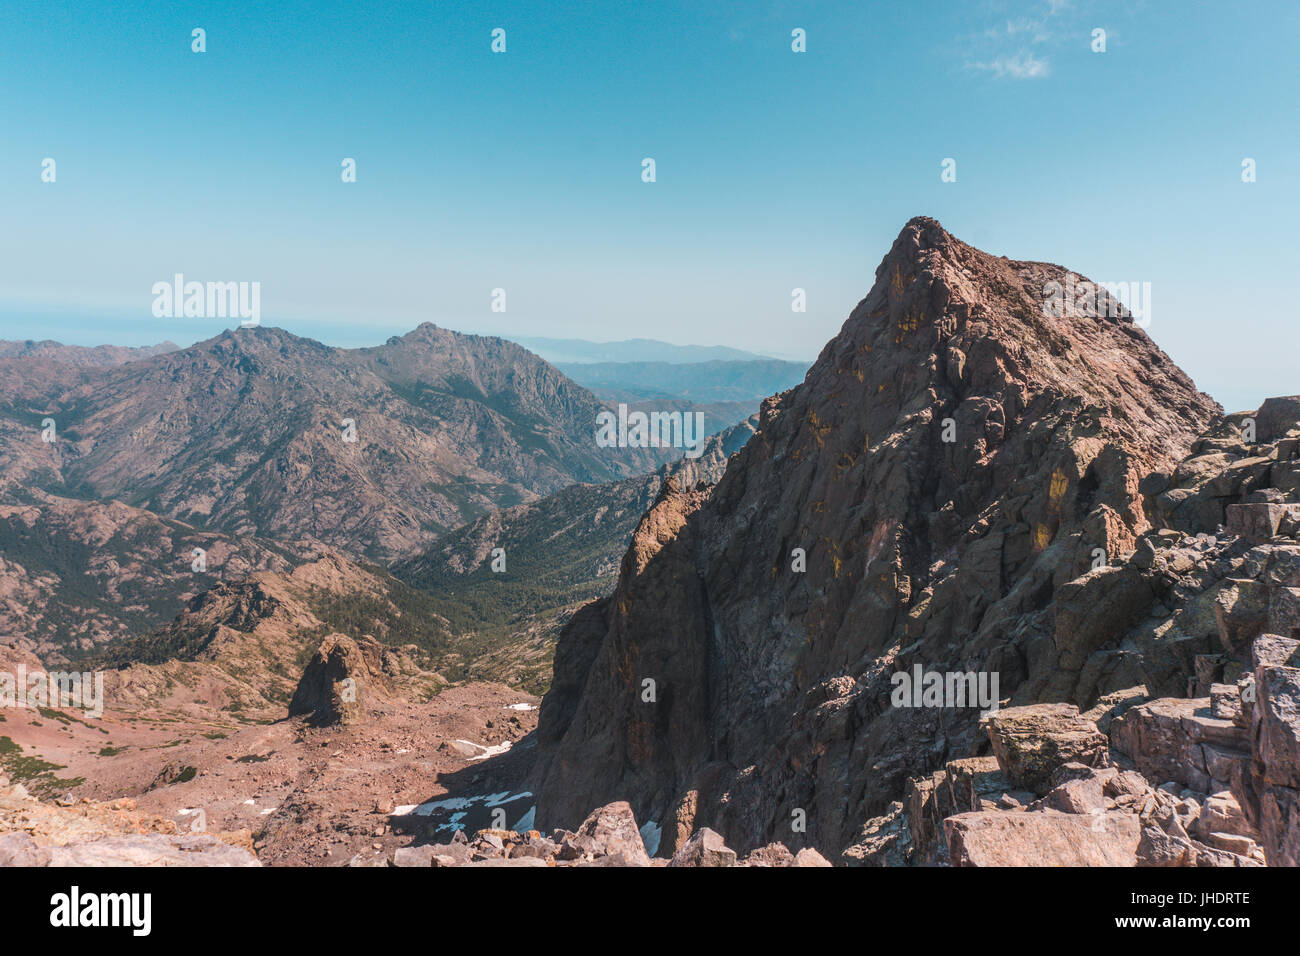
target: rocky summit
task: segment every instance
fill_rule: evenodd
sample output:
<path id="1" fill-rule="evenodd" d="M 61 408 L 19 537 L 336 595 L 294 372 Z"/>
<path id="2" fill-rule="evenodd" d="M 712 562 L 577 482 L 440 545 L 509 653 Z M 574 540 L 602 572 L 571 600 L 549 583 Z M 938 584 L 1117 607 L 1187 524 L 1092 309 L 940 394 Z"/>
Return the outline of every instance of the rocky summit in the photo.
<path id="1" fill-rule="evenodd" d="M 875 283 L 799 386 L 764 403 L 758 430 L 712 489 L 666 486 L 638 525 L 612 595 L 577 612 L 559 638 L 552 686 L 541 707 L 534 781 L 539 827 L 577 827 L 593 808 L 624 799 L 641 824 L 663 834 L 659 854 L 672 857 L 707 828 L 741 854 L 773 843 L 814 848 L 836 863 L 1252 865 L 1295 862 L 1300 724 L 1296 722 L 1294 646 L 1300 635 L 1300 501 L 1296 480 L 1300 399 L 1271 400 L 1256 412 L 1225 416 L 1102 288 L 1060 266 L 990 256 L 959 241 L 931 218 L 909 221 L 877 269 Z M 1051 299 L 1060 288 L 1088 291 L 1063 303 Z"/>

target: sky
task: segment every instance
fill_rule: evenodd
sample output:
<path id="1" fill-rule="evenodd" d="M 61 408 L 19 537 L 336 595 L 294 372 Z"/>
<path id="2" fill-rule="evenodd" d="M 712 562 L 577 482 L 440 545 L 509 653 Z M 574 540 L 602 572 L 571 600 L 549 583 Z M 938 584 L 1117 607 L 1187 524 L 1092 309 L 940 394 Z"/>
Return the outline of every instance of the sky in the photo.
<path id="1" fill-rule="evenodd" d="M 168 339 L 185 346 L 236 324 L 227 318 L 155 318 L 153 285 L 181 272 L 187 280 L 260 282 L 262 322 L 338 345 L 377 344 L 424 321 L 471 333 L 726 345 L 798 360 L 813 359 L 870 287 L 876 266 L 907 219 L 931 214 L 960 239 L 995 254 L 1060 263 L 1098 281 L 1151 283 L 1150 335 L 1228 410 L 1254 408 L 1265 395 L 1299 393 L 1295 218 L 1300 204 L 1300 3 L 1032 2 L 494 2 L 330 0 L 73 2 L 5 0 L 0 12 L 0 338 L 139 345 Z M 791 289 L 806 289 L 807 312 L 791 312 Z M 343 159 L 356 160 L 356 182 L 342 182 Z M 943 160 L 956 160 L 956 182 L 942 182 Z M 205 30 L 206 52 L 192 52 L 193 29 Z M 42 182 L 44 159 L 55 159 L 55 182 Z M 494 29 L 505 30 L 505 53 L 492 51 Z M 643 182 L 644 158 L 655 159 L 655 182 Z M 505 312 L 493 311 L 493 289 L 505 289 Z M 1243 160 L 1255 160 L 1255 182 L 1243 182 Z M 792 50 L 794 29 L 805 31 L 806 52 Z M 1105 52 L 1093 51 L 1095 29 L 1105 30 Z"/>

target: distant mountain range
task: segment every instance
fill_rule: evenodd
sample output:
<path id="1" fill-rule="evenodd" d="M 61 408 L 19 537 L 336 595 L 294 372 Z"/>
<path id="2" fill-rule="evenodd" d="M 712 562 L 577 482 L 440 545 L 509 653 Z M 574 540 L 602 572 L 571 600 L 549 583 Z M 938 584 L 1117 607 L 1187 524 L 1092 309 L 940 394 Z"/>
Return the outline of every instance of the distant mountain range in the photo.
<path id="1" fill-rule="evenodd" d="M 593 441 L 600 403 L 595 396 L 519 345 L 501 339 L 464 335 L 427 324 L 374 348 L 338 349 L 270 327 L 233 330 L 188 348 L 108 366 L 77 365 L 32 355 L 0 359 L 0 489 L 16 502 L 28 501 L 33 488 L 66 498 L 114 499 L 188 524 L 235 535 L 317 540 L 355 555 L 384 560 L 415 554 L 441 534 L 495 507 L 510 507 L 579 482 L 604 482 L 643 473 L 677 456 L 673 449 L 601 448 Z"/>
<path id="2" fill-rule="evenodd" d="M 91 347 L 67 345 L 50 340 L 34 341 L 10 341 L 0 340 L 0 358 L 15 358 L 48 359 L 80 367 L 106 367 L 179 350 L 179 346 L 169 341 L 150 346 L 134 347 L 103 345 Z"/>
<path id="3" fill-rule="evenodd" d="M 747 402 L 753 406 L 747 414 L 755 412 L 759 400 L 792 387 L 802 381 L 807 369 L 807 364 L 773 359 L 757 359 L 740 361 L 708 361 L 673 363 L 660 361 L 577 363 L 560 363 L 557 367 L 573 380 L 592 390 L 600 398 L 610 401 L 682 400 L 699 403 L 724 402 Z"/>
<path id="4" fill-rule="evenodd" d="M 694 363 L 716 361 L 734 361 L 743 362 L 768 359 L 771 357 L 725 346 L 682 346 L 651 339 L 632 339 L 601 343 L 586 340 L 538 337 L 513 337 L 516 341 L 552 364 L 578 363 L 635 362 Z"/>
<path id="5" fill-rule="evenodd" d="M 288 576 L 307 563 L 346 569 L 375 593 L 314 603 L 317 624 L 299 622 L 314 635 L 320 626 L 416 641 L 457 679 L 476 676 L 489 660 L 493 676 L 545 690 L 555 634 L 571 608 L 604 593 L 633 529 L 669 473 L 692 482 L 719 478 L 729 455 L 753 432 L 752 416 L 771 378 L 724 375 L 749 400 L 700 404 L 663 397 L 636 407 L 704 412 L 707 432 L 719 432 L 698 461 L 682 461 L 682 449 L 600 448 L 594 440 L 597 413 L 608 404 L 518 344 L 425 326 L 373 348 L 338 349 L 270 327 L 235 330 L 181 350 L 169 343 L 142 349 L 66 346 L 53 342 L 0 342 L 0 597 L 0 626 L 27 649 L 49 659 L 159 662 L 196 653 L 214 638 L 205 613 L 211 592 L 225 594 L 223 628 L 260 619 L 258 587 L 244 583 L 254 574 Z M 508 573 L 490 573 L 481 559 L 498 544 L 508 548 Z M 629 371 L 628 380 L 650 384 L 643 369 Z M 689 374 L 673 381 L 701 392 Z M 402 582 L 375 565 L 391 563 Z M 433 629 L 410 629 L 418 618 Z"/>

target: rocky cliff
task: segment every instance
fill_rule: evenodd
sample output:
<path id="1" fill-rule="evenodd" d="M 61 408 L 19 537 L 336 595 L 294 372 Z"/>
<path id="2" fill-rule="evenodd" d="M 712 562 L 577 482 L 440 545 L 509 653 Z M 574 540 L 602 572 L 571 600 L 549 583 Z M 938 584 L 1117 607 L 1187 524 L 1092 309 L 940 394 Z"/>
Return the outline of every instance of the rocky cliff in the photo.
<path id="1" fill-rule="evenodd" d="M 893 706 L 896 672 L 995 676 L 1002 702 L 1064 701 L 1089 708 L 1100 695 L 1141 681 L 1157 693 L 1182 692 L 1195 667 L 1180 632 L 1154 634 L 1116 658 L 1115 643 L 1155 600 L 1139 571 L 1126 564 L 1157 507 L 1138 487 L 1150 473 L 1170 474 L 1220 412 L 1105 292 L 1060 266 L 990 256 L 957 240 L 930 218 L 907 223 L 877 270 L 874 285 L 798 387 L 765 403 L 759 429 L 712 490 L 667 484 L 635 532 L 613 595 L 575 614 L 557 648 L 553 686 L 541 709 L 535 779 L 538 825 L 575 827 L 594 806 L 627 799 L 638 819 L 660 827 L 669 854 L 705 825 L 742 851 L 778 841 L 835 854 L 859 841 L 864 823 L 886 811 L 911 778 L 988 747 L 973 700 L 958 706 Z"/>

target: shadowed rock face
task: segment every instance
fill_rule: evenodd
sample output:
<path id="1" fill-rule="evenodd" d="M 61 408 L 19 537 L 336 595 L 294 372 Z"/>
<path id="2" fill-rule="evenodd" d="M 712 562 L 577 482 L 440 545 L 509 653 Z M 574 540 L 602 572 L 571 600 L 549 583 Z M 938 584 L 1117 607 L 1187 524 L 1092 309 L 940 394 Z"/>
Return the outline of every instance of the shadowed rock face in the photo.
<path id="1" fill-rule="evenodd" d="M 1099 554 L 1115 559 L 1148 527 L 1137 482 L 1183 458 L 1194 437 L 1222 414 L 1125 314 L 1115 316 L 1103 291 L 1079 313 L 1054 318 L 1044 309 L 1045 285 L 1080 279 L 1058 266 L 992 257 L 959 242 L 931 218 L 909 221 L 876 272 L 875 285 L 820 356 L 803 385 L 765 404 L 759 429 L 711 492 L 668 482 L 635 533 L 614 594 L 577 614 L 560 639 L 553 685 L 541 712 L 535 787 L 539 826 L 576 826 L 591 808 L 618 799 L 629 801 L 638 820 L 658 823 L 669 854 L 702 825 L 714 828 L 740 851 L 776 840 L 838 851 L 902 792 L 905 780 L 978 749 L 977 709 L 891 707 L 891 673 L 902 670 L 997 672 L 1002 699 L 1072 701 L 1086 708 L 1101 694 L 1136 682 L 1087 666 L 1090 657 L 1148 605 L 1141 577 L 1120 566 L 1090 570 Z M 792 570 L 794 549 L 806 551 L 806 571 Z M 799 810 L 807 816 L 806 834 L 790 831 Z M 1171 680 L 1165 659 L 1153 684 Z"/>
<path id="2" fill-rule="evenodd" d="M 366 636 L 358 642 L 343 634 L 332 634 L 325 639 L 305 669 L 289 706 L 289 716 L 306 716 L 311 724 L 318 726 L 361 723 L 364 719 L 367 698 L 372 692 L 379 691 L 384 683 L 382 664 L 386 651 L 377 641 Z"/>

